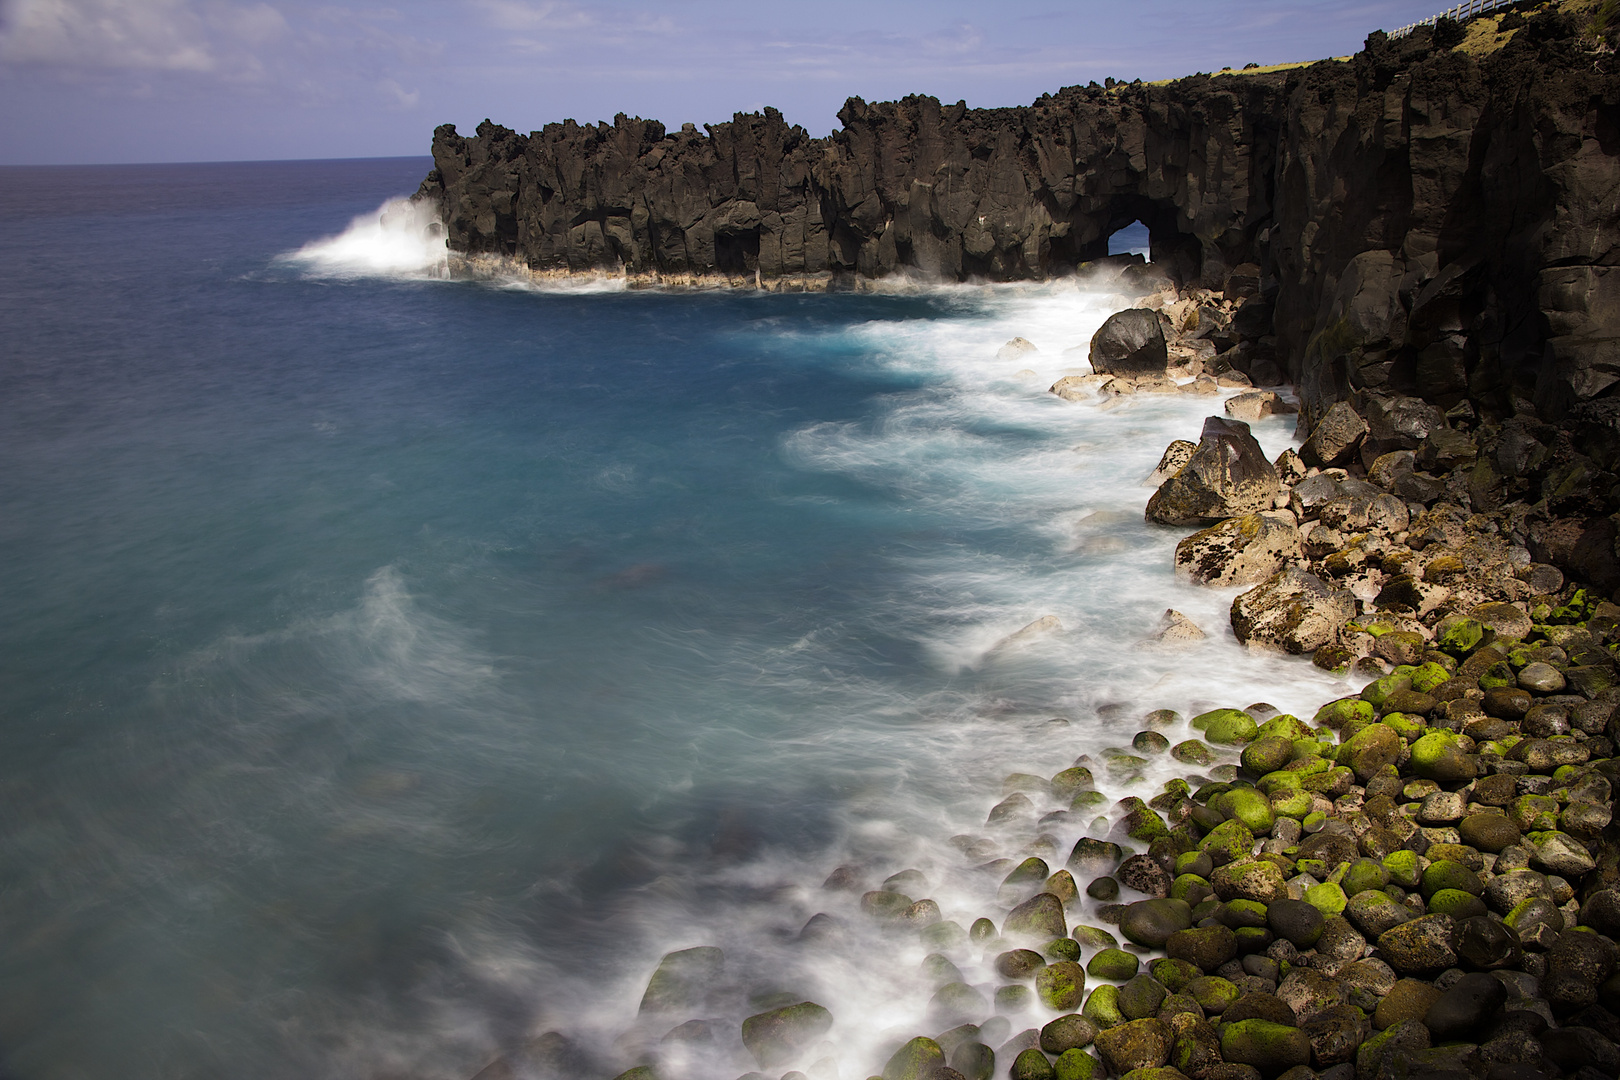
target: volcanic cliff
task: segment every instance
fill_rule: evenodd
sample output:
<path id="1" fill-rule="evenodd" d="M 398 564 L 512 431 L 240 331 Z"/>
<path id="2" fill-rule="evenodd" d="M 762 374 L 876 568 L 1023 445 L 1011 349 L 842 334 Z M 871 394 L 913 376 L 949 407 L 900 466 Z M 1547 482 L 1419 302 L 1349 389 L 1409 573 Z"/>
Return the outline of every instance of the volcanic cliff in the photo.
<path id="1" fill-rule="evenodd" d="M 434 132 L 434 168 L 417 197 L 438 201 L 454 252 L 513 259 L 538 272 L 622 271 L 646 280 L 677 282 L 709 277 L 768 287 L 825 287 L 902 272 L 942 280 L 1047 278 L 1105 256 L 1109 234 L 1139 218 L 1150 230 L 1153 265 L 1181 283 L 1223 288 L 1234 273 L 1255 286 L 1238 323 L 1249 328 L 1249 354 L 1270 358 L 1300 389 L 1307 424 L 1355 392 L 1411 394 L 1447 411 L 1462 405 L 1492 420 L 1529 412 L 1560 423 L 1574 410 L 1613 437 L 1620 405 L 1620 81 L 1611 32 L 1550 9 L 1490 18 L 1484 37 L 1448 20 L 1395 40 L 1376 32 L 1355 57 L 1271 73 L 1202 75 L 1165 84 L 1070 87 L 1021 108 L 973 109 L 920 96 L 877 105 L 851 98 L 839 114 L 843 130 L 815 140 L 771 108 L 697 131 L 619 115 L 612 124 L 555 123 L 527 136 L 485 121 L 469 139 L 447 124 Z"/>

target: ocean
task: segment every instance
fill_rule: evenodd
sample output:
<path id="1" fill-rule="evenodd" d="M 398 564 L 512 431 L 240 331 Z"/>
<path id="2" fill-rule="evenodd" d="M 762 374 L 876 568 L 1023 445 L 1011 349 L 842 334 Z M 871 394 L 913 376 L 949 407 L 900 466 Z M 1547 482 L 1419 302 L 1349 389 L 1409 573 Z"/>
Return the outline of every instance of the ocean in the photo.
<path id="1" fill-rule="evenodd" d="M 921 943 L 863 920 L 856 895 L 821 888 L 833 868 L 849 864 L 870 883 L 915 868 L 948 919 L 1001 918 L 995 879 L 973 874 L 953 836 L 976 835 L 1011 859 L 1044 850 L 1056 869 L 1087 821 L 985 827 L 1009 772 L 1051 776 L 1082 754 L 1128 744 L 1146 711 L 1266 702 L 1297 712 L 1345 691 L 1305 660 L 1247 655 L 1225 624 L 1233 593 L 1177 582 L 1170 557 L 1184 531 L 1144 525 L 1145 479 L 1172 438 L 1193 438 L 1219 399 L 1144 395 L 1111 408 L 1060 401 L 1046 387 L 1085 366 L 1088 338 L 1125 299 L 1073 279 L 1026 285 L 897 286 L 875 293 L 626 290 L 615 281 L 450 280 L 422 221 L 399 203 L 430 166 L 417 159 L 0 170 L 0 1062 L 11 1078 L 466 1078 L 533 1035 L 556 1029 L 577 1046 L 586 1078 L 654 1061 L 668 1080 L 736 1077 L 757 1067 L 739 1042 L 740 1019 L 777 1000 L 814 1000 L 833 1012 L 833 1033 L 797 1068 L 858 1080 L 929 1023 Z M 725 976 L 696 1015 L 637 1014 L 646 981 L 664 953 L 702 944 L 725 950 Z M 1210 638 L 1179 652 L 1144 645 L 1167 607 L 1191 616 Z M 1186 769 L 1160 758 L 1134 786 L 1098 775 L 1112 802 Z M 1290 418 L 1255 425 L 1270 455 L 1294 443 Z M 952 959 L 991 994 L 994 972 L 972 948 Z M 843 936 L 797 940 L 818 911 L 843 922 Z M 659 1041 L 691 1018 L 708 1022 L 695 1040 Z M 996 352 L 1016 335 L 1040 350 L 1005 361 Z M 1048 614 L 1059 629 L 998 645 Z"/>

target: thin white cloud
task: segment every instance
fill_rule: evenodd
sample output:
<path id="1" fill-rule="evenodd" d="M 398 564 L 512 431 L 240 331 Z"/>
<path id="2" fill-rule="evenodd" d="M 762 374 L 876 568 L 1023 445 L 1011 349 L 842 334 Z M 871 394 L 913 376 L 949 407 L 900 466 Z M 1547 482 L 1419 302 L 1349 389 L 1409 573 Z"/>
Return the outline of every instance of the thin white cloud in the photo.
<path id="1" fill-rule="evenodd" d="M 382 92 L 384 99 L 400 109 L 412 109 L 417 105 L 420 98 L 420 91 L 408 91 L 393 78 L 383 78 L 377 83 L 378 89 Z"/>
<path id="2" fill-rule="evenodd" d="M 11 63 L 97 69 L 135 69 L 182 72 L 207 72 L 216 69 L 217 60 L 209 40 L 208 28 L 185 0 L 15 0 L 8 6 L 0 36 L 0 59 Z"/>
<path id="3" fill-rule="evenodd" d="M 595 21 L 589 13 L 573 5 L 557 2 L 533 2 L 526 0 L 473 0 L 473 6 L 482 11 L 488 24 L 498 29 L 518 31 L 548 30 L 553 31 L 580 29 L 591 26 Z"/>

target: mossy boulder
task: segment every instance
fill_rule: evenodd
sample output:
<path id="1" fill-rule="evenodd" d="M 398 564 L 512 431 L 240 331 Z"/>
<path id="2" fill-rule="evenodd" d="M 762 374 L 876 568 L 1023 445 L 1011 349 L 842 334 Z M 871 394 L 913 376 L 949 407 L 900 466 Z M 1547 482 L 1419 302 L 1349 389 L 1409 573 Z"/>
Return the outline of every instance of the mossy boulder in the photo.
<path id="1" fill-rule="evenodd" d="M 1241 760 L 1244 769 L 1255 775 L 1263 775 L 1283 768 L 1293 757 L 1293 740 L 1279 736 L 1263 736 L 1247 744 L 1242 751 Z"/>
<path id="2" fill-rule="evenodd" d="M 1242 821 L 1253 836 L 1265 836 L 1270 834 L 1275 821 L 1275 815 L 1269 799 L 1254 788 L 1236 787 L 1211 800 L 1210 806 L 1226 818 Z"/>
<path id="3" fill-rule="evenodd" d="M 1464 750 L 1456 733 L 1448 731 L 1432 731 L 1416 740 L 1412 745 L 1409 766 L 1418 776 L 1444 784 L 1459 783 L 1474 779 L 1478 773 L 1478 758 Z"/>
<path id="4" fill-rule="evenodd" d="M 1451 672 L 1441 664 L 1431 661 L 1418 666 L 1410 675 L 1411 683 L 1411 690 L 1427 695 L 1432 695 L 1433 691 L 1451 678 Z"/>
<path id="5" fill-rule="evenodd" d="M 1116 948 L 1106 948 L 1094 954 L 1085 969 L 1088 974 L 1096 978 L 1113 982 L 1123 982 L 1135 976 L 1140 966 L 1140 960 L 1136 955 Z"/>
<path id="6" fill-rule="evenodd" d="M 1055 938 L 1041 947 L 1041 952 L 1048 960 L 1065 960 L 1078 961 L 1082 954 L 1082 949 L 1078 941 L 1071 937 Z"/>
<path id="7" fill-rule="evenodd" d="M 1260 724 L 1257 730 L 1257 738 L 1278 737 L 1293 741 L 1314 737 L 1314 732 L 1311 726 L 1292 714 L 1278 713 Z"/>
<path id="8" fill-rule="evenodd" d="M 1185 987 L 1183 992 L 1197 1002 L 1207 1014 L 1220 1014 L 1240 997 L 1240 992 L 1235 984 L 1223 977 L 1206 975 L 1193 980 Z"/>
<path id="9" fill-rule="evenodd" d="M 1390 884 L 1409 889 L 1416 889 L 1421 881 L 1422 865 L 1419 855 L 1409 850 L 1397 850 L 1383 857 L 1379 862 L 1390 875 Z"/>
<path id="10" fill-rule="evenodd" d="M 1093 790 L 1095 786 L 1093 775 L 1089 769 L 1083 766 L 1075 766 L 1064 770 L 1053 776 L 1050 782 L 1050 786 L 1053 797 L 1060 802 L 1071 801 L 1079 792 Z"/>
<path id="11" fill-rule="evenodd" d="M 1110 983 L 1096 987 L 1089 993 L 1081 1014 L 1096 1025 L 1101 1030 L 1125 1023 L 1125 1018 L 1118 1008 L 1118 987 Z"/>
<path id="12" fill-rule="evenodd" d="M 1166 957 L 1153 960 L 1149 962 L 1149 973 L 1172 993 L 1179 993 L 1193 980 L 1202 976 L 1202 971 L 1194 965 L 1184 960 Z"/>
<path id="13" fill-rule="evenodd" d="M 1363 857 L 1350 864 L 1340 882 L 1344 893 L 1353 896 L 1360 892 L 1371 889 L 1382 890 L 1391 882 L 1388 870 L 1380 863 L 1369 858 Z"/>
<path id="14" fill-rule="evenodd" d="M 1436 648 L 1452 656 L 1460 658 L 1465 657 L 1486 640 L 1487 629 L 1478 619 L 1463 616 L 1457 617 L 1453 616 L 1444 620 L 1439 624 L 1434 644 Z"/>
<path id="15" fill-rule="evenodd" d="M 1252 852 L 1255 842 L 1254 834 L 1244 822 L 1234 818 L 1217 825 L 1198 843 L 1197 850 L 1208 855 L 1216 867 L 1247 857 Z"/>
<path id="16" fill-rule="evenodd" d="M 1202 729 L 1208 741 L 1217 745 L 1238 746 L 1245 745 L 1258 737 L 1258 726 L 1252 716 L 1240 710 L 1228 709 L 1218 709 L 1194 718 L 1193 725 Z"/>
<path id="17" fill-rule="evenodd" d="M 1041 1002 L 1048 1008 L 1058 1012 L 1068 1012 L 1080 1007 L 1084 996 L 1086 973 L 1077 962 L 1070 960 L 1060 960 L 1044 968 L 1036 974 L 1035 987 Z"/>
<path id="18" fill-rule="evenodd" d="M 1339 730 L 1353 722 L 1363 725 L 1373 722 L 1376 718 L 1376 710 L 1372 703 L 1357 697 L 1348 697 L 1329 702 L 1321 707 L 1313 718 L 1313 723 L 1318 727 Z"/>
<path id="19" fill-rule="evenodd" d="M 1097 1059 L 1080 1049 L 1076 1048 L 1062 1052 L 1053 1063 L 1055 1080 L 1092 1080 L 1093 1076 L 1100 1074 L 1101 1067 Z"/>
<path id="20" fill-rule="evenodd" d="M 720 948 L 700 946 L 666 954 L 651 977 L 640 1005 L 640 1012 L 676 1011 L 699 1007 L 709 987 L 721 978 L 724 968 L 724 953 Z"/>
<path id="21" fill-rule="evenodd" d="M 1459 862 L 1442 859 L 1431 863 L 1422 873 L 1419 888 L 1426 900 L 1441 890 L 1459 890 L 1476 897 L 1484 895 L 1484 884 L 1476 872 Z"/>
<path id="22" fill-rule="evenodd" d="M 1456 923 L 1449 916 L 1436 914 L 1420 916 L 1384 932 L 1377 940 L 1377 946 L 1392 968 L 1403 974 L 1434 973 L 1456 965 Z"/>
<path id="23" fill-rule="evenodd" d="M 935 1040 L 925 1037 L 917 1037 L 904 1044 L 891 1057 L 883 1069 L 882 1080 L 932 1080 L 940 1070 L 946 1066 L 946 1057 L 941 1047 Z"/>
<path id="24" fill-rule="evenodd" d="M 1214 759 L 1213 752 L 1202 741 L 1195 739 L 1189 739 L 1174 745 L 1170 751 L 1171 757 L 1184 763 L 1202 766 L 1210 764 Z"/>
<path id="25" fill-rule="evenodd" d="M 1383 724 L 1372 724 L 1356 734 L 1340 746 L 1336 759 L 1338 763 L 1353 770 L 1357 778 L 1364 783 L 1387 766 L 1392 765 L 1399 759 L 1402 741 L 1393 729 Z"/>
<path id="26" fill-rule="evenodd" d="M 1165 987 L 1148 973 L 1139 973 L 1120 988 L 1117 1000 L 1122 1013 L 1129 1021 L 1156 1015 L 1161 1005 L 1169 995 Z"/>
<path id="27" fill-rule="evenodd" d="M 1009 1080 L 1055 1080 L 1055 1071 L 1052 1064 L 1041 1050 L 1032 1047 L 1025 1049 L 1018 1054 L 1009 1069 Z"/>
<path id="28" fill-rule="evenodd" d="M 1326 919 L 1345 911 L 1347 903 L 1345 891 L 1339 883 L 1331 882 L 1323 882 L 1305 889 L 1302 895 L 1303 901 L 1318 909 Z"/>
<path id="29" fill-rule="evenodd" d="M 1043 942 L 1067 935 L 1067 926 L 1061 900 L 1052 893 L 1039 893 L 1015 907 L 1008 915 L 1002 932 L 1009 938 L 1020 938 Z"/>
<path id="30" fill-rule="evenodd" d="M 1461 890 L 1447 888 L 1436 891 L 1427 901 L 1427 910 L 1431 913 L 1448 915 L 1461 924 L 1464 920 L 1488 914 L 1488 909 L 1480 897 Z"/>
<path id="31" fill-rule="evenodd" d="M 1281 791 L 1271 795 L 1270 802 L 1273 818 L 1291 818 L 1295 820 L 1302 820 L 1310 814 L 1315 802 L 1311 792 L 1304 790 L 1296 791 Z"/>
<path id="32" fill-rule="evenodd" d="M 833 1026 L 833 1016 L 827 1009 L 813 1002 L 802 1002 L 751 1016 L 742 1021 L 742 1042 L 764 1069 L 789 1063 L 822 1038 Z M 982 994 L 978 1000 L 983 1004 Z"/>
<path id="33" fill-rule="evenodd" d="M 1311 1058 L 1310 1038 L 1301 1029 L 1264 1019 L 1252 1018 L 1225 1025 L 1220 1029 L 1221 1056 L 1228 1062 L 1252 1066 L 1268 1077 L 1276 1076 L 1291 1068 L 1309 1065 Z"/>
<path id="34" fill-rule="evenodd" d="M 1409 674 L 1398 672 L 1378 678 L 1366 685 L 1358 696 L 1376 709 L 1381 708 L 1387 698 L 1397 691 L 1411 688 L 1411 680 Z"/>
<path id="35" fill-rule="evenodd" d="M 1156 1018 L 1145 1018 L 1127 1022 L 1099 1032 L 1094 1043 L 1110 1073 L 1121 1076 L 1135 1069 L 1163 1066 L 1168 1061 L 1173 1043 L 1173 1035 L 1168 1025 Z"/>
<path id="36" fill-rule="evenodd" d="M 1286 879 L 1276 863 L 1261 859 L 1244 859 L 1216 868 L 1211 880 L 1217 896 L 1224 900 L 1239 898 L 1249 899 L 1265 904 L 1287 895 Z"/>
<path id="37" fill-rule="evenodd" d="M 1374 940 L 1383 933 L 1414 918 L 1411 909 L 1396 901 L 1380 889 L 1368 889 L 1359 892 L 1350 898 L 1344 912 L 1345 917 L 1363 934 L 1370 940 Z"/>
<path id="38" fill-rule="evenodd" d="M 1050 1021 L 1040 1029 L 1039 1045 L 1047 1053 L 1057 1055 L 1091 1045 L 1099 1029 L 1092 1021 L 1077 1013 L 1070 1013 Z"/>

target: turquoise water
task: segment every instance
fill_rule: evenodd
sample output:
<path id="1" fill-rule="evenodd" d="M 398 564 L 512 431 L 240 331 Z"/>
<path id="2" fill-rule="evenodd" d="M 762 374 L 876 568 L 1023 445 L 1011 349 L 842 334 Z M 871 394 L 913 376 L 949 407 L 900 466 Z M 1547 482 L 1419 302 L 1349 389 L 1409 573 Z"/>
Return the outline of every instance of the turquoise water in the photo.
<path id="1" fill-rule="evenodd" d="M 1193 436 L 1212 399 L 1145 398 L 1111 410 L 1059 401 L 1044 388 L 1084 365 L 1083 344 L 1122 298 L 1071 282 L 828 295 L 624 291 L 609 279 L 544 290 L 505 280 L 451 281 L 399 207 L 379 226 L 378 204 L 414 187 L 428 162 L 411 160 L 0 171 L 0 325 L 0 651 L 0 1052 L 10 1077 L 465 1077 L 526 1036 L 556 1028 L 576 1039 L 601 1077 L 663 1052 L 667 1074 L 732 1078 L 752 1067 L 734 1035 L 751 993 L 773 989 L 821 1000 L 839 1020 L 832 1057 L 847 1079 L 865 1076 L 923 1023 L 910 944 L 863 936 L 809 955 L 784 945 L 818 909 L 850 916 L 852 901 L 818 891 L 833 866 L 855 861 L 876 879 L 912 865 L 931 875 L 948 918 L 994 914 L 994 893 L 951 879 L 951 835 L 980 827 L 1007 771 L 1057 772 L 1079 752 L 1129 738 L 1146 709 L 1267 699 L 1299 709 L 1334 686 L 1303 663 L 1246 657 L 1225 631 L 1226 594 L 1176 583 L 1169 567 L 1177 532 L 1143 526 L 1144 478 L 1170 439 Z M 656 1047 L 664 1026 L 635 1017 L 645 979 L 666 950 L 723 944 L 737 986 L 712 1012 L 717 1044 L 677 1060 Z M 1139 645 L 1170 605 L 1211 631 L 1207 644 L 1174 656 Z M 1063 627 L 1019 648 L 995 644 L 1048 613 Z M 1256 429 L 1273 454 L 1291 442 L 1291 424 L 1277 419 Z M 1016 333 L 1041 350 L 1010 361 L 995 354 Z"/>

